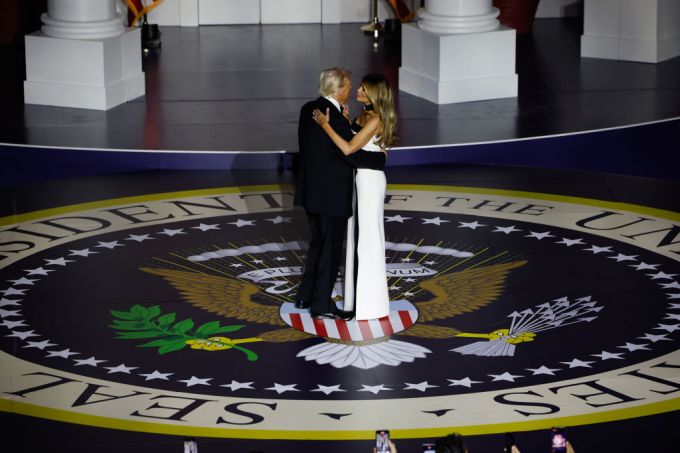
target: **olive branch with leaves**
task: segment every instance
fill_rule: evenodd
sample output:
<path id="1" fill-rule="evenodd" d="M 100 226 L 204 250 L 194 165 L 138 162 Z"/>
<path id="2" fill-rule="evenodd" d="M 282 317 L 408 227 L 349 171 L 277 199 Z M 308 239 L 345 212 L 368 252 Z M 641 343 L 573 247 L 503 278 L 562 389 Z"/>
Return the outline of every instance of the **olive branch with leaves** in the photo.
<path id="1" fill-rule="evenodd" d="M 222 326 L 219 321 L 211 321 L 203 324 L 196 328 L 193 320 L 189 318 L 176 322 L 176 313 L 161 314 L 161 310 L 158 305 L 147 307 L 138 304 L 131 307 L 129 311 L 109 310 L 114 319 L 113 324 L 108 326 L 116 331 L 118 339 L 134 340 L 139 339 L 155 339 L 137 347 L 158 347 L 158 353 L 162 355 L 182 349 L 188 345 L 215 344 L 219 346 L 211 349 L 204 347 L 191 347 L 195 349 L 219 350 L 224 349 L 235 349 L 244 353 L 249 361 L 254 361 L 258 359 L 258 354 L 238 344 L 248 342 L 263 341 L 259 338 L 235 339 L 214 336 L 221 334 L 235 332 L 242 329 L 245 325 L 236 325 Z"/>

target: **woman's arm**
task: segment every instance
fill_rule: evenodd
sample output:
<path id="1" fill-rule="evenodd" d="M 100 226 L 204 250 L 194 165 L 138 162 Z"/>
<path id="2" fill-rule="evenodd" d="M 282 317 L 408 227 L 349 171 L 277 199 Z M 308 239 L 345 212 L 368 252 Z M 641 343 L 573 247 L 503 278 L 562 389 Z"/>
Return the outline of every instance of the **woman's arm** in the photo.
<path id="1" fill-rule="evenodd" d="M 329 108 L 324 116 L 318 109 L 313 111 L 314 120 L 322 127 L 324 131 L 334 143 L 345 155 L 349 155 L 357 151 L 367 144 L 379 129 L 380 125 L 380 120 L 377 116 L 368 118 L 367 122 L 359 132 L 348 142 L 341 137 L 332 127 L 329 123 Z"/>

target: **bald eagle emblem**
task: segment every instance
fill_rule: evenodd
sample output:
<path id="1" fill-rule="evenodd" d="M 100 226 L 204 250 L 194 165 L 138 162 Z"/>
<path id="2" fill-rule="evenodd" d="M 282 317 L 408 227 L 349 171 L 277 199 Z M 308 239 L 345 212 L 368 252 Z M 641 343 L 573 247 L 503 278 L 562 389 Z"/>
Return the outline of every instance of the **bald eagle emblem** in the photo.
<path id="1" fill-rule="evenodd" d="M 527 261 L 515 261 L 442 274 L 417 282 L 407 291 L 400 294 L 415 295 L 422 291 L 433 296 L 428 299 L 412 302 L 402 298 L 391 301 L 391 311 L 388 316 L 376 320 L 348 321 L 311 318 L 308 311 L 295 309 L 292 303 L 287 301 L 271 302 L 275 294 L 260 291 L 259 286 L 251 282 L 224 275 L 215 275 L 177 269 L 142 267 L 142 271 L 162 277 L 176 289 L 183 298 L 192 305 L 220 316 L 262 326 L 262 331 L 256 334 L 256 340 L 276 343 L 296 341 L 316 337 L 324 338 L 324 342 L 302 350 L 297 356 L 307 360 L 340 368 L 351 366 L 367 370 L 382 364 L 394 366 L 423 357 L 432 351 L 419 345 L 395 339 L 395 336 L 438 339 L 461 337 L 485 338 L 499 354 L 512 355 L 513 347 L 497 348 L 498 342 L 513 346 L 519 330 L 486 334 L 469 334 L 437 323 L 484 307 L 498 298 L 510 271 L 524 265 Z M 482 355 L 478 342 L 466 348 L 456 348 L 459 353 Z"/>

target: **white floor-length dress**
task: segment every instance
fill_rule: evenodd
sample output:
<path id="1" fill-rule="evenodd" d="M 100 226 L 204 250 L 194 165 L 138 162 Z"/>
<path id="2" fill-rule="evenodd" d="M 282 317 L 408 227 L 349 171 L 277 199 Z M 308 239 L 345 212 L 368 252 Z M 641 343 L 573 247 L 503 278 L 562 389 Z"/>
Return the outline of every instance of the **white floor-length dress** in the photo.
<path id="1" fill-rule="evenodd" d="M 356 306 L 356 320 L 362 320 L 382 318 L 389 315 L 389 297 L 386 274 L 384 220 L 384 202 L 386 186 L 384 171 L 357 168 L 354 198 L 354 214 L 348 221 L 345 273 L 344 298 L 345 302 L 344 309 L 350 311 Z M 375 142 L 375 136 L 362 148 L 366 151 L 383 152 Z M 358 256 L 358 268 L 355 273 L 355 250 Z M 358 240 L 355 236 L 355 227 L 358 227 Z"/>

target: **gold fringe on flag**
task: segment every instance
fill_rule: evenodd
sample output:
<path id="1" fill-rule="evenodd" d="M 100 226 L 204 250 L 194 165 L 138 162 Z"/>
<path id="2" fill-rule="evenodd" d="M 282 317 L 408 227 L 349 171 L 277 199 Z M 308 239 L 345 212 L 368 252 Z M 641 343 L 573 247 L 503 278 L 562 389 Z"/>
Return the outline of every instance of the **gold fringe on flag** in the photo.
<path id="1" fill-rule="evenodd" d="M 130 11 L 133 13 L 134 17 L 129 26 L 132 27 L 136 26 L 141 17 L 148 13 L 157 7 L 164 0 L 154 0 L 145 6 L 143 4 L 143 0 L 126 0 L 127 5 Z"/>
<path id="2" fill-rule="evenodd" d="M 394 11 L 398 19 L 403 23 L 411 21 L 415 15 L 415 11 L 410 11 L 406 5 L 403 0 L 388 0 L 388 2 Z"/>

